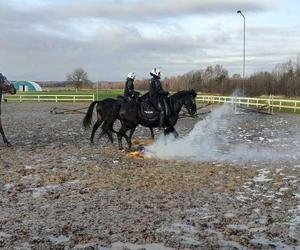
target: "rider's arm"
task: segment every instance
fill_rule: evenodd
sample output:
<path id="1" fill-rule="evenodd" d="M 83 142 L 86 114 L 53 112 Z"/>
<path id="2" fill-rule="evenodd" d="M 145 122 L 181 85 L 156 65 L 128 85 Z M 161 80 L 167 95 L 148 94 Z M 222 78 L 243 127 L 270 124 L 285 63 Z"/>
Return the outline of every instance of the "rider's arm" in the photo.
<path id="1" fill-rule="evenodd" d="M 128 91 L 130 95 L 133 95 L 134 93 L 134 88 L 133 81 L 129 80 L 131 81 L 128 81 Z"/>
<path id="2" fill-rule="evenodd" d="M 162 86 L 161 82 L 158 80 L 156 82 L 156 86 L 157 92 L 161 95 L 168 95 L 168 92 L 163 89 Z"/>

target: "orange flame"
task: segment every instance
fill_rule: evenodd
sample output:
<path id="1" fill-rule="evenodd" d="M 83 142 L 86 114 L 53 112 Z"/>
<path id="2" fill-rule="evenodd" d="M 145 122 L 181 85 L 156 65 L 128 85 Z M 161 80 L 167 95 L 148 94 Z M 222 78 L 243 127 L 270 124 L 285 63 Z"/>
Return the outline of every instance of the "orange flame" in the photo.
<path id="1" fill-rule="evenodd" d="M 140 139 L 138 140 L 134 140 L 132 143 L 133 146 L 144 146 L 152 144 L 155 141 L 151 139 Z M 139 159 L 144 159 L 145 157 L 143 152 L 138 150 L 139 151 L 134 151 L 129 153 L 126 155 L 128 158 Z"/>
<path id="2" fill-rule="evenodd" d="M 142 158 L 143 160 L 144 156 L 143 153 L 140 151 L 134 151 L 127 154 L 128 159 L 129 158 L 137 159 L 141 159 Z"/>

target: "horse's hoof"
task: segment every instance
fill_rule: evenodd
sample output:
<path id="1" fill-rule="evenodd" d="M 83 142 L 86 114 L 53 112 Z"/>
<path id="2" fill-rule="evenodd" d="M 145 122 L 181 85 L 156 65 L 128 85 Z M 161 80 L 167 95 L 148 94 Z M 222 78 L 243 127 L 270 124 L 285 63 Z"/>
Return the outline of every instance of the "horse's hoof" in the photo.
<path id="1" fill-rule="evenodd" d="M 7 147 L 12 147 L 12 144 L 8 142 L 6 144 Z"/>

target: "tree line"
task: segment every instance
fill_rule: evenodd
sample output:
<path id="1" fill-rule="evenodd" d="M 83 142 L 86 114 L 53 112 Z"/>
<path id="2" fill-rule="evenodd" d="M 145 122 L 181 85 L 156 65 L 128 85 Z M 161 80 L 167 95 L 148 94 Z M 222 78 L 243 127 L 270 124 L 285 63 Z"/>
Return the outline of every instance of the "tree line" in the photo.
<path id="1" fill-rule="evenodd" d="M 281 95 L 289 97 L 293 97 L 300 96 L 300 56 L 298 56 L 296 60 L 289 60 L 286 62 L 277 64 L 271 72 L 257 72 L 244 79 L 239 74 L 235 74 L 229 77 L 228 70 L 218 64 L 213 66 L 209 66 L 204 69 L 194 70 L 178 76 L 169 77 L 162 79 L 163 87 L 169 91 L 178 91 L 188 89 L 193 89 L 198 92 L 208 93 L 212 94 L 229 95 L 238 90 L 239 95 L 251 96 L 272 95 Z M 66 83 L 72 85 L 76 88 L 91 87 L 92 83 L 88 79 L 87 73 L 82 69 L 76 69 L 74 72 L 68 75 Z M 149 79 L 135 80 L 135 88 L 138 90 L 149 90 Z M 109 88 L 120 89 L 124 87 L 124 82 L 113 83 L 107 82 L 103 82 L 97 85 L 101 88 Z"/>
<path id="2" fill-rule="evenodd" d="M 300 96 L 300 56 L 295 60 L 289 60 L 286 62 L 277 64 L 271 72 L 257 72 L 246 78 L 242 79 L 240 75 L 236 74 L 229 76 L 228 71 L 221 65 L 209 66 L 204 69 L 195 70 L 179 76 L 166 78 L 163 80 L 163 84 L 166 89 L 170 91 L 177 91 L 185 89 L 193 89 L 199 92 L 224 95 L 229 95 L 237 91 L 239 95 L 251 96 L 272 95 L 281 95 L 289 97 L 296 97 Z M 135 83 L 139 89 L 147 89 L 149 84 L 149 80 L 142 80 Z"/>

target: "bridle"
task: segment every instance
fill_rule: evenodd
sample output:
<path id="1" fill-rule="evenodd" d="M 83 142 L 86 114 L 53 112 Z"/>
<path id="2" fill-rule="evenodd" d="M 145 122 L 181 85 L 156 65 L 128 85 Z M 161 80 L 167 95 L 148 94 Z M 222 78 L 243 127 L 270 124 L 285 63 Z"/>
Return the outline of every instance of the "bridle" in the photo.
<path id="1" fill-rule="evenodd" d="M 192 114 L 193 112 L 193 107 L 196 107 L 196 101 L 194 95 L 191 101 L 192 106 L 190 106 L 185 103 L 184 102 L 184 106 L 187 111 L 190 115 L 194 115 Z"/>

